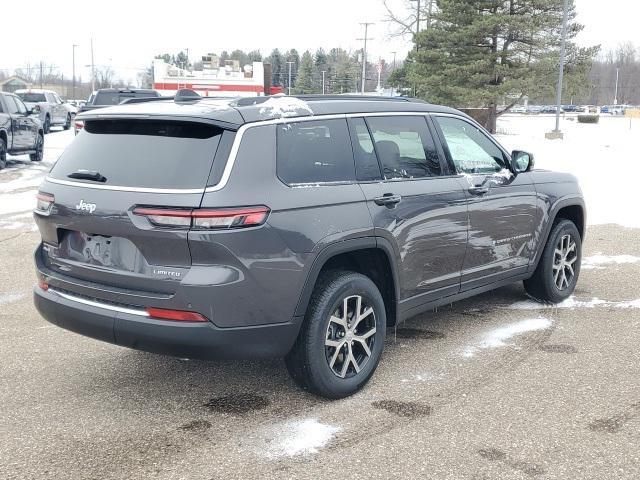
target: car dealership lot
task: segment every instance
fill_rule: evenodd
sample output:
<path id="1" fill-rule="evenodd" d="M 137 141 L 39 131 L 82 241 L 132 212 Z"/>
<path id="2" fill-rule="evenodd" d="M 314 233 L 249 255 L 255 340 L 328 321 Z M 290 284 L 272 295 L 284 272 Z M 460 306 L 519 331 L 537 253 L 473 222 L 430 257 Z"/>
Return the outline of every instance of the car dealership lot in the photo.
<path id="1" fill-rule="evenodd" d="M 383 360 L 368 387 L 350 399 L 330 403 L 300 392 L 289 378 L 281 360 L 229 363 L 189 361 L 127 350 L 66 332 L 43 321 L 33 307 L 30 294 L 35 278 L 31 255 L 39 238 L 29 217 L 30 201 L 45 170 L 18 157 L 0 177 L 0 376 L 0 478 L 198 479 L 227 478 L 242 472 L 244 478 L 420 478 L 637 478 L 640 474 L 640 286 L 640 228 L 631 228 L 638 215 L 619 221 L 629 227 L 610 224 L 590 225 L 585 246 L 585 264 L 574 298 L 556 309 L 528 302 L 520 285 L 511 286 L 420 316 L 389 332 Z M 584 184 L 592 219 L 604 224 L 614 199 L 632 195 L 615 185 L 615 165 L 596 170 L 605 151 L 622 170 L 633 173 L 631 158 L 615 155 L 626 150 L 628 138 L 605 121 L 606 136 L 591 141 L 577 125 L 567 124 L 568 138 L 564 143 L 545 143 L 533 128 L 521 133 L 522 122 L 539 122 L 514 116 L 502 121 L 505 145 L 526 142 L 544 167 L 553 168 L 551 152 L 557 152 L 564 170 L 576 171 Z M 72 135 L 64 132 L 47 134 L 44 164 L 50 166 Z M 598 180 L 608 194 L 598 196 Z M 620 182 L 634 181 L 628 174 Z"/>

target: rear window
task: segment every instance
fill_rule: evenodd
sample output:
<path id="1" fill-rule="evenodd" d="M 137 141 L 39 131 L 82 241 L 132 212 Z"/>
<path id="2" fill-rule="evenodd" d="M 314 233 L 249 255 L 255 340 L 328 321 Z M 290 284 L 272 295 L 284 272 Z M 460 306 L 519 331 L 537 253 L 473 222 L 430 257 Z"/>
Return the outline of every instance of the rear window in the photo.
<path id="1" fill-rule="evenodd" d="M 155 92 L 97 92 L 92 104 L 97 105 L 118 105 L 123 101 L 132 98 L 141 98 L 158 97 L 158 94 Z"/>
<path id="2" fill-rule="evenodd" d="M 205 188 L 223 129 L 208 124 L 191 122 L 141 120 L 89 120 L 85 122 L 85 128 L 66 149 L 53 168 L 50 175 L 56 179 L 124 187 L 175 189 Z M 96 172 L 106 180 L 100 182 L 68 177 L 80 171 Z"/>
<path id="3" fill-rule="evenodd" d="M 346 120 L 330 120 L 308 121 L 282 124 L 277 126 L 277 170 L 279 178 L 287 184 L 303 184 L 353 181 L 355 177 L 355 171 L 353 153 Z"/>
<path id="4" fill-rule="evenodd" d="M 21 93 L 17 94 L 24 102 L 30 102 L 34 103 L 41 102 L 45 102 L 47 101 L 45 95 L 42 93 L 38 93 L 29 92 L 25 93 Z"/>

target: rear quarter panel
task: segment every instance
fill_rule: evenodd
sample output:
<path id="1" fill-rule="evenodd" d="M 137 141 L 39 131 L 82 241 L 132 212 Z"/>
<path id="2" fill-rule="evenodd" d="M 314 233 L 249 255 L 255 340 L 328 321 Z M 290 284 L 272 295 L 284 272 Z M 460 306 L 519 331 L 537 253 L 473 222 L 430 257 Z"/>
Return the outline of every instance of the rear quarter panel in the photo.
<path id="1" fill-rule="evenodd" d="M 191 232 L 189 237 L 193 263 L 205 263 L 218 260 L 232 264 L 241 271 L 237 287 L 224 289 L 224 298 L 214 299 L 214 307 L 222 316 L 247 325 L 285 322 L 291 319 L 313 261 L 326 246 L 347 239 L 373 235 L 372 222 L 364 200 L 363 192 L 357 184 L 287 186 L 278 179 L 276 169 L 276 130 L 274 124 L 248 128 L 244 133 L 227 185 L 222 189 L 205 193 L 202 202 L 202 207 L 267 205 L 271 210 L 265 226 L 253 229 L 221 232 Z"/>

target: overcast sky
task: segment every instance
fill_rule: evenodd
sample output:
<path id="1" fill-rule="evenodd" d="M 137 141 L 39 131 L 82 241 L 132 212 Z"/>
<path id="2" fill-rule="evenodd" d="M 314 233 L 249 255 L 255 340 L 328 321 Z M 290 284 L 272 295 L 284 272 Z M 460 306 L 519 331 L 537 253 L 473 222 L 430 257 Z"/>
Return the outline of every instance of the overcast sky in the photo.
<path id="1" fill-rule="evenodd" d="M 410 47 L 410 39 L 389 38 L 394 26 L 384 22 L 385 12 L 382 0 L 257 0 L 227 1 L 153 2 L 113 0 L 100 3 L 104 6 L 88 7 L 99 2 L 32 0 L 27 2 L 3 1 L 2 11 L 3 25 L 0 46 L 0 68 L 11 73 L 15 68 L 43 61 L 58 67 L 67 75 L 71 76 L 72 46 L 76 42 L 76 73 L 88 79 L 88 69 L 84 66 L 90 63 L 90 37 L 94 39 L 95 65 L 111 65 L 123 79 L 135 80 L 138 71 L 148 65 L 155 54 L 167 52 L 172 53 L 188 48 L 192 59 L 206 53 L 239 48 L 245 50 L 259 49 L 265 56 L 275 47 L 286 49 L 294 47 L 300 51 L 338 46 L 352 50 L 362 47 L 363 29 L 359 22 L 375 22 L 370 31 L 369 60 L 382 56 L 391 61 L 395 50 L 401 59 Z M 628 40 L 640 47 L 640 2 L 636 0 L 576 0 L 579 21 L 586 26 L 578 41 L 584 45 L 602 44 L 606 50 Z M 389 4 L 402 13 L 405 0 L 390 0 Z"/>

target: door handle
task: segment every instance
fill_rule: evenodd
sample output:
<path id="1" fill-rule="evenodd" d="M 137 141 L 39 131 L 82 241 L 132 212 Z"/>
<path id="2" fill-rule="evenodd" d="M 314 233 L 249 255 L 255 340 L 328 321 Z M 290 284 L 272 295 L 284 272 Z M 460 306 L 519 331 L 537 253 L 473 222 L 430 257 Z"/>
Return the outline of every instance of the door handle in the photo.
<path id="1" fill-rule="evenodd" d="M 390 193 L 387 193 L 382 196 L 375 198 L 374 201 L 377 205 L 382 206 L 386 206 L 392 209 L 396 205 L 401 202 L 401 196 Z"/>
<path id="2" fill-rule="evenodd" d="M 476 195 L 480 196 L 488 193 L 489 191 L 489 187 L 487 186 L 473 186 L 468 189 L 468 190 L 472 195 Z"/>

